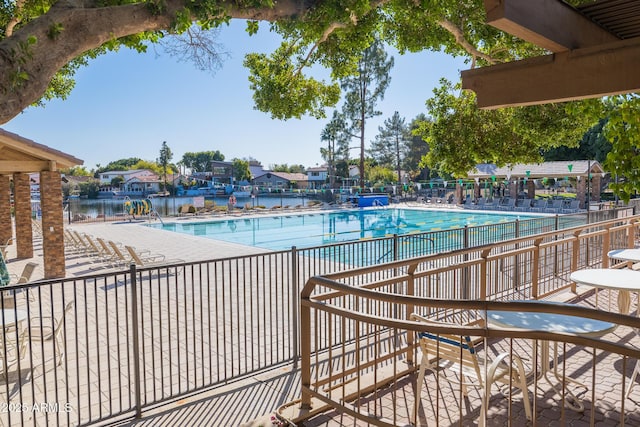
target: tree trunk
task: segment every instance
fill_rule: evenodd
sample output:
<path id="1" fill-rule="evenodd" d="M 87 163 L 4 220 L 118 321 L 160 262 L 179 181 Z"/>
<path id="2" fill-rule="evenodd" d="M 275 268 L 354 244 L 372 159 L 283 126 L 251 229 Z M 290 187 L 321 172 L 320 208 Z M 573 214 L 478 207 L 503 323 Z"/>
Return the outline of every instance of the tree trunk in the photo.
<path id="1" fill-rule="evenodd" d="M 182 10 L 188 2 L 184 0 L 167 0 L 162 3 L 164 7 L 160 12 L 154 13 L 147 3 L 100 7 L 100 1 L 62 0 L 54 4 L 47 13 L 33 20 L 17 30 L 10 36 L 0 41 L 0 124 L 6 123 L 26 108 L 40 99 L 45 92 L 52 78 L 62 67 L 78 56 L 111 40 L 147 31 L 169 30 L 177 11 Z M 290 0 L 278 1 L 273 9 L 248 9 L 240 10 L 230 2 L 226 6 L 232 18 L 272 21 L 301 14 L 301 4 Z M 52 36 L 52 29 L 55 25 L 62 30 Z M 313 1 L 305 3 L 306 8 L 313 6 Z"/>

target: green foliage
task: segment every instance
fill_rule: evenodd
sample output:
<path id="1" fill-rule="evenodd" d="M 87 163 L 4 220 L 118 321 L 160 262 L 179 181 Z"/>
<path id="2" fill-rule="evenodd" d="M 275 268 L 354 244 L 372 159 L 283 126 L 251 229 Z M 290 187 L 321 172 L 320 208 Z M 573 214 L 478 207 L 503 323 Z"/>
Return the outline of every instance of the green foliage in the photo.
<path id="1" fill-rule="evenodd" d="M 570 160 L 596 160 L 601 163 L 605 161 L 607 154 L 611 151 L 612 145 L 604 136 L 604 128 L 608 119 L 601 119 L 598 123 L 589 129 L 585 134 L 577 147 L 573 147 L 561 146 L 545 151 L 543 155 L 545 161 Z"/>
<path id="2" fill-rule="evenodd" d="M 225 157 L 219 150 L 214 151 L 194 152 L 185 152 L 180 163 L 194 172 L 204 172 L 211 171 L 211 161 L 224 161 Z"/>
<path id="3" fill-rule="evenodd" d="M 48 34 L 47 34 L 49 38 L 53 40 L 57 39 L 64 29 L 64 27 L 62 23 L 52 23 L 49 28 Z"/>
<path id="4" fill-rule="evenodd" d="M 111 187 L 117 188 L 124 182 L 124 178 L 121 176 L 117 176 L 113 178 L 112 178 L 110 183 Z"/>
<path id="5" fill-rule="evenodd" d="M 305 169 L 304 165 L 298 165 L 278 164 L 273 164 L 269 166 L 269 169 L 275 172 L 296 173 L 305 173 Z"/>
<path id="6" fill-rule="evenodd" d="M 80 196 L 86 196 L 90 199 L 96 199 L 99 194 L 99 182 L 95 180 L 91 180 L 86 182 L 79 182 Z"/>
<path id="7" fill-rule="evenodd" d="M 461 92 L 458 86 L 442 79 L 440 88 L 433 89 L 435 96 L 427 101 L 427 108 L 432 117 L 432 121 L 421 122 L 414 134 L 420 136 L 429 144 L 429 151 L 424 160 L 428 166 L 456 176 L 465 176 L 480 163 L 494 163 L 500 166 L 518 163 L 536 163 L 542 160 L 541 151 L 562 145 L 575 146 L 580 140 L 585 131 L 597 121 L 593 116 L 577 114 L 575 109 L 568 104 L 551 104 L 539 106 L 508 108 L 493 110 L 480 110 L 475 101 L 475 95 L 471 92 Z"/>
<path id="8" fill-rule="evenodd" d="M 371 145 L 370 152 L 372 156 L 378 164 L 387 168 L 397 170 L 397 182 L 401 182 L 401 166 L 411 141 L 410 127 L 406 125 L 403 117 L 402 119 L 396 110 L 391 118 L 385 120 L 384 125 L 378 128 L 379 133 L 376 135 L 375 140 Z"/>
<path id="9" fill-rule="evenodd" d="M 249 181 L 251 178 L 251 174 L 248 161 L 235 158 L 232 162 L 232 172 L 233 176 L 236 181 Z"/>
<path id="10" fill-rule="evenodd" d="M 72 176 L 93 176 L 93 173 L 87 170 L 86 167 L 82 166 L 78 166 L 69 168 L 61 169 L 60 168 L 60 172 L 65 175 Z"/>
<path id="11" fill-rule="evenodd" d="M 306 114 L 316 118 L 325 118 L 325 108 L 334 105 L 339 99 L 340 92 L 337 84 L 326 84 L 311 77 L 307 77 L 296 68 L 291 59 L 291 55 L 295 55 L 299 47 L 289 43 L 283 43 L 279 49 L 270 57 L 263 54 L 249 54 L 245 57 L 244 64 L 250 71 L 249 79 L 251 88 L 254 92 L 253 98 L 255 103 L 255 108 L 261 111 L 270 113 L 272 118 L 277 119 L 300 118 Z"/>
<path id="12" fill-rule="evenodd" d="M 374 166 L 367 169 L 366 176 L 368 181 L 378 184 L 382 183 L 384 184 L 391 183 L 395 183 L 396 177 L 394 170 L 387 167 L 381 166 Z"/>
<path id="13" fill-rule="evenodd" d="M 135 165 L 142 160 L 136 157 L 121 159 L 108 163 L 106 166 L 102 167 L 98 164 L 94 176 L 98 177 L 101 172 L 116 171 L 120 171 L 132 169 L 134 165 Z"/>
<path id="14" fill-rule="evenodd" d="M 604 136 L 613 143 L 611 150 L 608 154 L 604 166 L 612 175 L 618 177 L 618 182 L 609 185 L 622 200 L 627 201 L 635 194 L 640 186 L 640 97 L 636 94 L 632 94 L 609 99 L 605 107 L 607 113 L 608 121 L 604 128 Z"/>
<path id="15" fill-rule="evenodd" d="M 407 145 L 407 150 L 404 160 L 403 167 L 409 174 L 412 180 L 426 180 L 430 178 L 430 168 L 422 166 L 422 158 L 428 153 L 428 144 L 419 135 L 415 135 L 414 132 L 418 127 L 421 122 L 429 121 L 428 119 L 423 113 L 414 118 L 410 125 L 410 131 L 411 135 Z"/>

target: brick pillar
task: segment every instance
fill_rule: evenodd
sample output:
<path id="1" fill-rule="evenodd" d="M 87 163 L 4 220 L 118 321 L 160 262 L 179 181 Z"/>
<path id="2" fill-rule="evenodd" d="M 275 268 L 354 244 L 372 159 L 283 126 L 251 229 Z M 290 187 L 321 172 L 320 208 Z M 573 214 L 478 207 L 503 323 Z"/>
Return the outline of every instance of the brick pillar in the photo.
<path id="1" fill-rule="evenodd" d="M 10 182 L 10 175 L 0 175 L 0 244 L 5 245 L 7 241 L 13 237 L 13 233 L 10 201 L 11 197 Z"/>
<path id="2" fill-rule="evenodd" d="M 42 216 L 43 244 L 44 270 L 44 279 L 57 278 L 65 277 L 65 257 L 64 250 L 63 217 L 61 177 L 60 172 L 42 171 L 40 174 L 40 185 Z"/>
<path id="3" fill-rule="evenodd" d="M 32 218 L 30 184 L 29 174 L 17 173 L 14 176 L 14 202 L 15 212 L 16 242 L 17 258 L 33 258 Z"/>
<path id="4" fill-rule="evenodd" d="M 535 192 L 536 186 L 534 180 L 530 179 L 527 182 L 527 197 L 530 199 L 534 199 L 535 197 Z"/>
<path id="5" fill-rule="evenodd" d="M 474 199 L 479 199 L 482 194 L 481 189 L 481 187 L 479 183 L 474 183 Z"/>
<path id="6" fill-rule="evenodd" d="M 592 176 L 591 183 L 591 200 L 595 202 L 600 202 L 601 200 L 601 195 L 602 179 L 601 175 L 596 174 Z"/>
<path id="7" fill-rule="evenodd" d="M 518 179 L 514 179 L 509 182 L 508 189 L 510 198 L 516 198 L 518 194 Z"/>
<path id="8" fill-rule="evenodd" d="M 586 184 L 587 178 L 583 176 L 582 176 L 577 183 L 577 197 L 580 202 L 580 208 L 583 209 L 589 209 L 586 205 Z"/>

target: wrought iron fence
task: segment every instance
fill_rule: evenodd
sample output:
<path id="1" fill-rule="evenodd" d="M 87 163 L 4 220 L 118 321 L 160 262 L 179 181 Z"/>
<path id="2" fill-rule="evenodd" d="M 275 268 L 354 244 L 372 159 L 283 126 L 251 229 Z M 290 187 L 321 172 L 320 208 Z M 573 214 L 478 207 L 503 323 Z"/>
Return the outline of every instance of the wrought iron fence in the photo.
<path id="1" fill-rule="evenodd" d="M 533 235 L 534 227 L 523 221 L 494 231 L 487 226 L 419 235 L 412 235 L 302 249 L 142 269 L 131 266 L 130 270 L 5 287 L 1 293 L 0 357 L 5 375 L 4 384 L 0 378 L 0 400 L 15 410 L 0 413 L 0 422 L 7 425 L 29 424 L 82 425 L 135 416 L 145 408 L 253 374 L 264 369 L 300 359 L 299 289 L 313 276 L 331 274 L 348 276 L 348 284 L 387 283 L 393 288 L 407 285 L 396 280 L 398 274 L 407 274 L 407 259 L 426 252 L 420 275 L 415 282 L 417 296 L 444 298 L 511 299 L 526 297 L 541 297 L 571 285 L 566 282 L 570 269 L 585 265 L 600 265 L 605 250 L 628 246 L 636 235 L 636 217 L 632 217 Z M 327 320 L 317 332 L 324 334 L 342 326 Z M 335 341 L 316 340 L 315 350 L 329 350 Z M 517 239 L 499 242 L 495 240 L 527 233 Z M 540 229 L 556 228 L 552 223 L 540 222 Z M 355 266 L 363 269 L 357 274 L 350 274 Z"/>

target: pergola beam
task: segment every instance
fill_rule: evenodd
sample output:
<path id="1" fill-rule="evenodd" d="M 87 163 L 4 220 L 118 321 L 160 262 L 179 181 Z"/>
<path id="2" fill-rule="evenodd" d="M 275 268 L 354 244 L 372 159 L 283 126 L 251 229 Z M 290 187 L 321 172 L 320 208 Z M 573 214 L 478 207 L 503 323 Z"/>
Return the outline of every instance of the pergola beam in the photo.
<path id="1" fill-rule="evenodd" d="M 553 102 L 560 102 L 640 91 L 640 38 L 636 38 L 603 45 L 486 67 L 462 71 L 462 88 L 474 91 L 477 96 L 477 103 L 480 108 L 494 108 L 529 105 Z"/>
<path id="2" fill-rule="evenodd" d="M 487 17 L 487 23 L 501 30 L 553 52 L 562 52 L 616 41 L 619 39 L 579 13 L 573 8 L 561 1 L 555 0 L 484 0 Z"/>
<path id="3" fill-rule="evenodd" d="M 35 172 L 52 170 L 51 167 L 51 162 L 46 160 L 26 160 L 22 161 L 16 160 L 0 160 L 0 174 L 10 174 L 22 172 L 24 171 Z M 54 163 L 54 169 L 55 167 L 55 161 Z"/>

